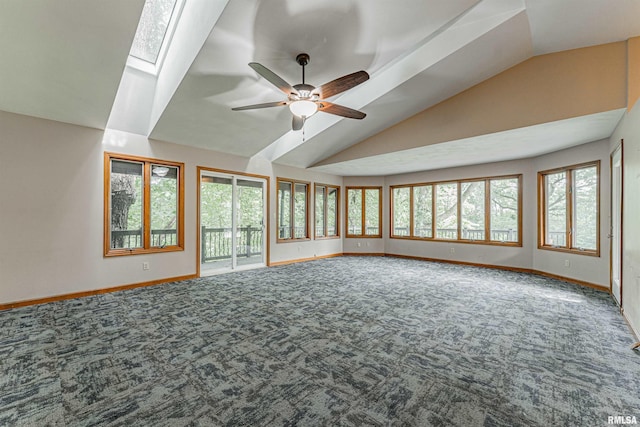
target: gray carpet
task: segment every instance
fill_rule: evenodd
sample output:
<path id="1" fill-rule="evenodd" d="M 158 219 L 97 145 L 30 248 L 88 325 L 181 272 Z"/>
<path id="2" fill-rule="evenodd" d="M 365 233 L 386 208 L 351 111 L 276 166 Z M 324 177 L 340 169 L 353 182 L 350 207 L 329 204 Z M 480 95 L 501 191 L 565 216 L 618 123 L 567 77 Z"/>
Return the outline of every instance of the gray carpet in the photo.
<path id="1" fill-rule="evenodd" d="M 609 415 L 640 416 L 640 355 L 629 348 L 634 339 L 607 293 L 532 275 L 393 258 L 344 257 L 242 272 L 0 312 L 0 425 L 134 426 L 303 425 L 416 425 L 420 426 L 607 425 Z"/>

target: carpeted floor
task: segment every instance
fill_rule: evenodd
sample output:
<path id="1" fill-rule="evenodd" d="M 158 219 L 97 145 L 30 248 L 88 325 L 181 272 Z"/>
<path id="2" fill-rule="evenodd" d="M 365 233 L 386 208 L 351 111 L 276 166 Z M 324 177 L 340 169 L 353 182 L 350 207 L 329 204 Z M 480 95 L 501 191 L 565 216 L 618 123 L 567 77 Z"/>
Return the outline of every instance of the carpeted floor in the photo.
<path id="1" fill-rule="evenodd" d="M 625 415 L 640 418 L 640 355 L 629 348 L 634 339 L 607 293 L 532 275 L 393 258 L 344 257 L 236 273 L 0 312 L 0 425 L 121 426 L 322 425 L 510 426 L 514 425 L 589 426 L 607 425 L 609 416 Z"/>

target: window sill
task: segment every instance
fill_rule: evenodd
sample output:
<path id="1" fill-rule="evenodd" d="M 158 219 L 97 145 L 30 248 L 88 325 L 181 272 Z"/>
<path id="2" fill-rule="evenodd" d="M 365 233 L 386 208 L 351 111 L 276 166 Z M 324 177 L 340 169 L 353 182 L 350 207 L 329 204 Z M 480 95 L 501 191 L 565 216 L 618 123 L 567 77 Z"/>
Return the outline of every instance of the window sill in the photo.
<path id="1" fill-rule="evenodd" d="M 163 248 L 157 247 L 146 249 L 142 248 L 128 249 L 110 249 L 104 253 L 104 257 L 110 257 L 127 256 L 145 254 L 159 253 L 170 252 L 175 252 L 184 251 L 184 248 L 180 246 L 171 246 L 169 247 L 165 247 Z"/>
<path id="2" fill-rule="evenodd" d="M 467 244 L 475 244 L 484 245 L 499 246 L 518 247 L 522 247 L 522 242 L 505 242 L 497 241 L 475 240 L 463 239 L 442 239 L 427 237 L 420 237 L 398 236 L 390 236 L 391 239 L 406 240 L 410 240 L 432 242 L 458 243 Z"/>
<path id="3" fill-rule="evenodd" d="M 286 243 L 299 242 L 308 241 L 312 240 L 308 237 L 304 237 L 306 238 L 300 238 L 282 239 L 278 239 L 277 238 L 276 243 Z"/>
<path id="4" fill-rule="evenodd" d="M 565 253 L 569 253 L 577 255 L 589 256 L 596 257 L 600 257 L 600 253 L 599 250 L 582 250 L 550 246 L 538 245 L 538 250 L 545 250 Z"/>
<path id="5" fill-rule="evenodd" d="M 340 239 L 340 236 L 317 236 L 316 235 L 315 240 L 331 240 Z"/>

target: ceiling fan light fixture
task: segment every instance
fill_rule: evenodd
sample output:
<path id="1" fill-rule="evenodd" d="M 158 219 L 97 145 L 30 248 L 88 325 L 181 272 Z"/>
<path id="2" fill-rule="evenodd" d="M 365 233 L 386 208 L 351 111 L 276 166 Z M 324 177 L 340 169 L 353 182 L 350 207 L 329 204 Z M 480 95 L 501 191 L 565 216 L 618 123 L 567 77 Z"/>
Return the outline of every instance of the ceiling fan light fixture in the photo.
<path id="1" fill-rule="evenodd" d="M 293 102 L 289 104 L 290 111 L 295 115 L 299 117 L 303 117 L 308 118 L 317 112 L 318 106 L 315 102 L 307 100 L 299 100 Z"/>

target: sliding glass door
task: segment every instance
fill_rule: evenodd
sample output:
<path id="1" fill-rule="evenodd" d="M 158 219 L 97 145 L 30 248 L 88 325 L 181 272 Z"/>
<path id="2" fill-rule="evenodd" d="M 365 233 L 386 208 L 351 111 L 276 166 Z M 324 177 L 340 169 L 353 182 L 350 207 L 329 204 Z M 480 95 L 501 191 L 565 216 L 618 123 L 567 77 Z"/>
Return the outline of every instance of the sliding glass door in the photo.
<path id="1" fill-rule="evenodd" d="M 265 265 L 266 257 L 265 224 L 266 212 L 266 180 L 252 177 L 230 175 L 202 170 L 200 176 L 200 267 L 201 275 Z"/>
<path id="2" fill-rule="evenodd" d="M 237 195 L 235 203 L 236 219 L 235 223 L 237 228 L 236 234 L 237 238 L 236 248 L 238 248 L 236 255 L 236 265 L 240 266 L 251 265 L 265 265 L 264 234 L 264 222 L 265 214 L 264 210 L 265 200 L 265 186 L 264 182 L 245 179 L 236 179 L 236 193 Z"/>

